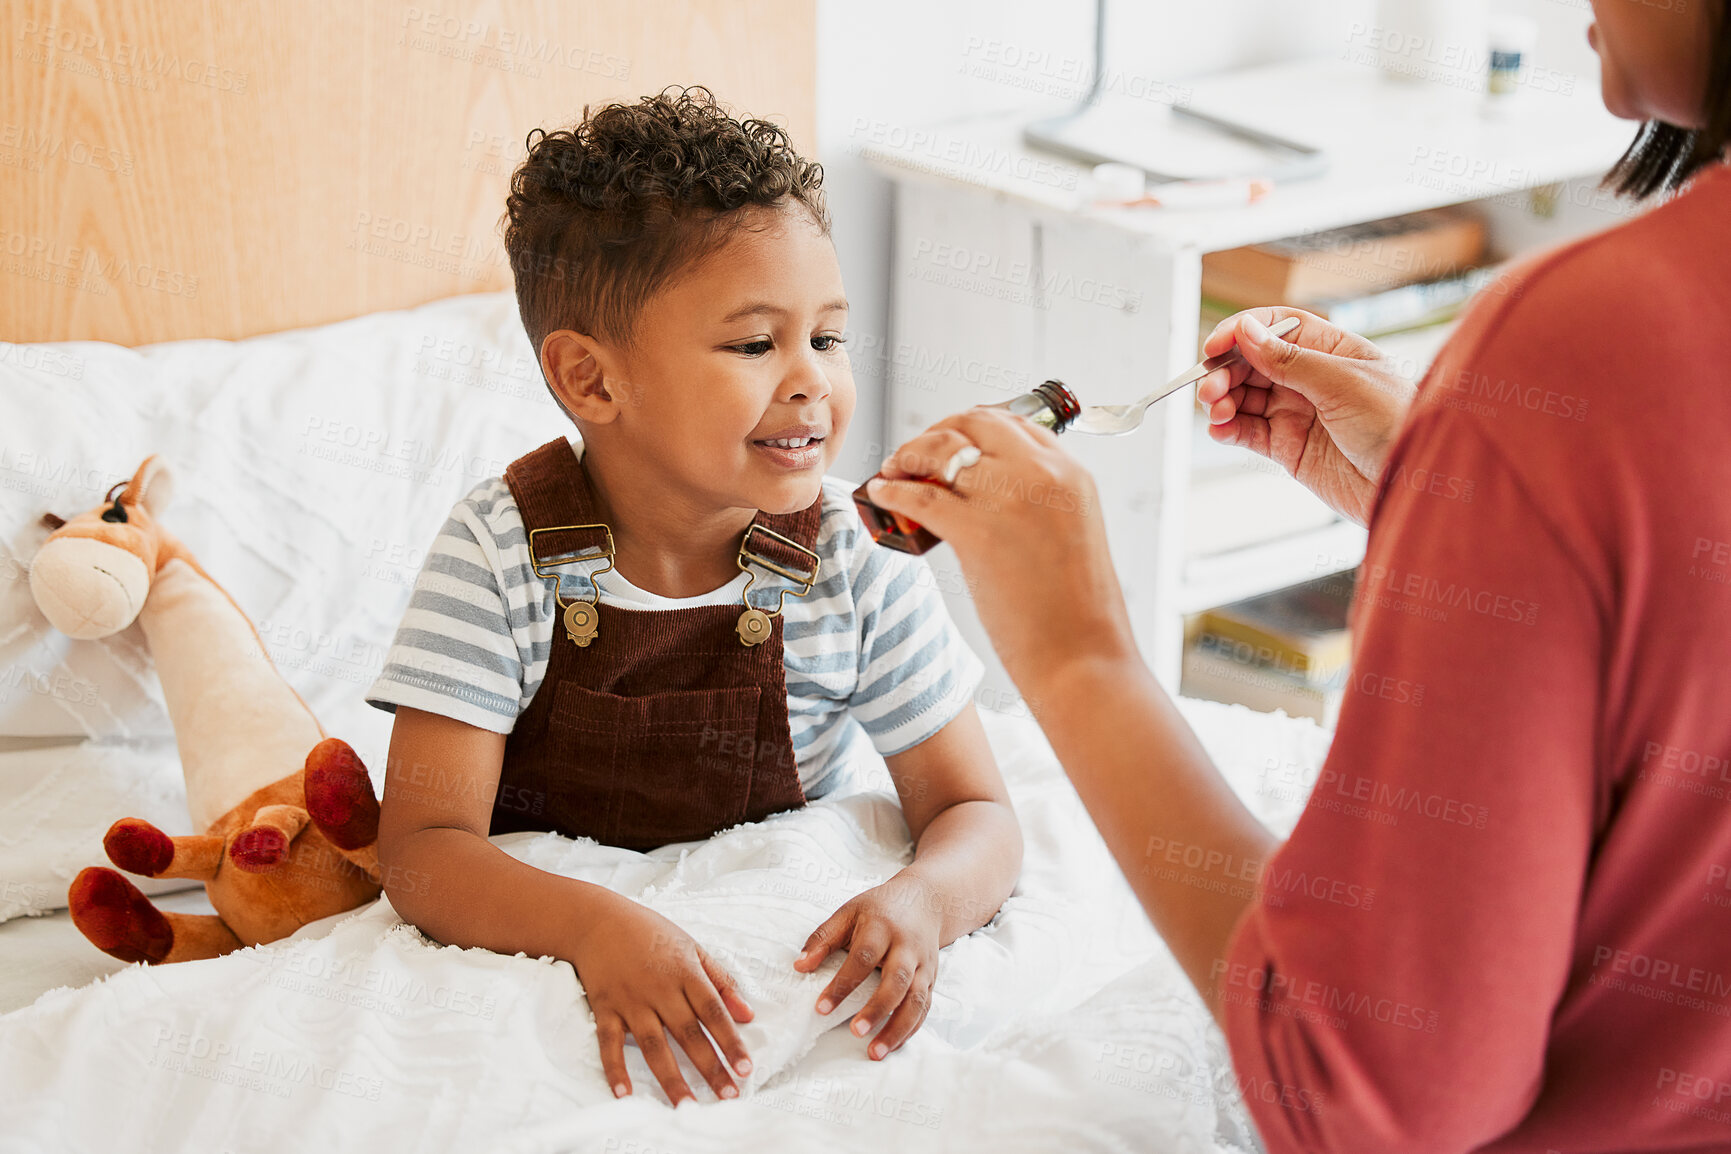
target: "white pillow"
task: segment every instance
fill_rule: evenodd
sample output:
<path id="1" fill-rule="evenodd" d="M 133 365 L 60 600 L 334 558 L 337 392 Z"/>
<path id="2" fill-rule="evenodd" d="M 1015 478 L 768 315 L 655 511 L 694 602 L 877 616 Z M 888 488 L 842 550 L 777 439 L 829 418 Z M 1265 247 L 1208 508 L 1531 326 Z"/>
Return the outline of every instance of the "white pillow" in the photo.
<path id="1" fill-rule="evenodd" d="M 275 663 L 331 733 L 351 743 L 380 782 L 392 718 L 363 702 L 401 618 L 426 549 L 457 499 L 516 457 L 574 428 L 548 396 L 510 294 L 492 292 L 241 341 L 190 340 L 133 348 L 97 342 L 0 346 L 0 662 L 0 737 L 63 736 L 104 741 L 105 749 L 36 754 L 0 768 L 1 796 L 20 797 L 32 773 L 65 783 L 85 774 L 94 783 L 77 820 L 38 821 L 29 807 L 0 806 L 0 886 L 35 909 L 42 878 L 56 878 L 58 905 L 66 899 L 57 871 L 106 860 L 88 834 L 122 816 L 147 817 L 172 832 L 185 832 L 184 797 L 164 809 L 163 765 L 155 753 L 126 758 L 119 743 L 164 742 L 178 783 L 172 728 L 139 625 L 98 641 L 73 641 L 49 626 L 30 597 L 27 564 L 47 535 L 43 512 L 70 516 L 93 507 L 151 453 L 162 454 L 176 471 L 175 498 L 162 520 L 252 619 Z M 128 772 L 143 794 L 128 792 Z"/>
<path id="2" fill-rule="evenodd" d="M 32 748 L 0 748 L 0 921 L 66 908 L 69 882 L 86 866 L 109 864 L 102 845 L 104 833 L 121 816 L 146 819 L 171 836 L 192 833 L 178 753 L 172 740 L 140 740 L 123 743 L 77 742 Z M 145 894 L 161 894 L 200 885 L 196 880 L 131 878 Z"/>
<path id="3" fill-rule="evenodd" d="M 425 549 L 456 499 L 518 455 L 573 428 L 547 395 L 509 292 L 454 298 L 413 309 L 239 341 L 192 340 L 130 349 L 96 341 L 0 348 L 0 517 L 0 735 L 58 735 L 115 738 L 173 733 L 138 626 L 98 642 L 73 642 L 48 626 L 30 599 L 26 566 L 48 531 L 39 521 L 46 510 L 66 516 L 91 508 L 150 453 L 163 454 L 177 472 L 176 498 L 163 520 L 253 619 L 278 666 L 333 733 L 352 741 L 371 765 L 391 719 L 360 701 L 391 640 Z M 360 726 L 359 741 L 337 726 Z"/>

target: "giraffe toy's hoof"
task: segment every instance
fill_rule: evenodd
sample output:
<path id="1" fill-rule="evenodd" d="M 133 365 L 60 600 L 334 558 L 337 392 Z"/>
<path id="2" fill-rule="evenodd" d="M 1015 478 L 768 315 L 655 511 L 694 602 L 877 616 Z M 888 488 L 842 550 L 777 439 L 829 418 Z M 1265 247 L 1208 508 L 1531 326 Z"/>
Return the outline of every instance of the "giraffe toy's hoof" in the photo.
<path id="1" fill-rule="evenodd" d="M 305 768 L 304 791 L 308 813 L 326 838 L 339 849 L 356 850 L 374 844 L 377 838 L 380 808 L 364 764 L 347 743 L 337 738 L 326 738 L 309 752 Z"/>
<path id="2" fill-rule="evenodd" d="M 150 823 L 136 818 L 124 818 L 114 823 L 104 836 L 104 848 L 111 862 L 117 867 L 130 873 L 148 877 L 159 876 L 170 867 L 176 854 L 172 838 Z"/>
<path id="3" fill-rule="evenodd" d="M 87 867 L 78 874 L 69 888 L 69 907 L 75 925 L 97 947 L 112 956 L 128 963 L 138 962 L 159 963 L 167 958 L 173 946 L 174 934 L 168 921 L 133 884 L 117 871 L 103 867 Z"/>
<path id="4" fill-rule="evenodd" d="M 275 871 L 287 857 L 290 839 L 282 830 L 270 827 L 254 826 L 235 836 L 228 847 L 228 860 L 238 868 L 255 874 Z"/>

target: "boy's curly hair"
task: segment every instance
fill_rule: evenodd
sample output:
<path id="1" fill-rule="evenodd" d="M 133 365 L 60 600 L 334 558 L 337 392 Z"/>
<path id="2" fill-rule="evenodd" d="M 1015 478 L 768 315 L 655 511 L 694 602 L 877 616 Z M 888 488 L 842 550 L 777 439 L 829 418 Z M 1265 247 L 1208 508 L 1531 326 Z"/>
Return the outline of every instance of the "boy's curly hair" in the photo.
<path id="1" fill-rule="evenodd" d="M 797 155 L 783 129 L 763 119 L 734 120 L 706 88 L 670 88 L 632 104 L 614 103 L 589 111 L 573 129 L 529 132 L 526 157 L 513 173 L 506 209 L 505 246 L 511 262 L 522 321 L 537 354 L 547 333 L 565 328 L 629 345 L 638 310 L 675 272 L 716 249 L 752 216 L 743 209 L 791 200 L 804 206 L 827 236 L 830 224 L 821 188 L 822 167 Z"/>

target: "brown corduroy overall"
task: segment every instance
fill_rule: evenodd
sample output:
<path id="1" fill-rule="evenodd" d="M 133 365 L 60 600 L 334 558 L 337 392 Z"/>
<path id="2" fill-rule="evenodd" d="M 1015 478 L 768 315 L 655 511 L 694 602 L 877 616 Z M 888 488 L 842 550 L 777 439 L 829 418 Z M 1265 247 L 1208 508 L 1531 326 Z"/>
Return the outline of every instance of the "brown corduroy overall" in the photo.
<path id="1" fill-rule="evenodd" d="M 546 829 L 637 850 L 706 837 L 727 827 L 805 804 L 789 731 L 781 614 L 771 617 L 768 639 L 749 647 L 740 640 L 741 603 L 644 612 L 596 603 L 596 634 L 581 648 L 557 620 L 545 678 L 508 737 L 490 833 Z M 512 461 L 504 476 L 521 512 L 537 572 L 609 541 L 584 468 L 563 437 Z M 822 500 L 789 516 L 757 514 L 741 548 L 793 571 L 814 571 L 814 560 L 755 530 L 763 527 L 811 549 L 816 541 Z M 774 608 L 777 594 L 753 601 Z M 760 571 L 752 589 L 765 589 Z M 560 597 L 574 587 L 568 575 Z"/>

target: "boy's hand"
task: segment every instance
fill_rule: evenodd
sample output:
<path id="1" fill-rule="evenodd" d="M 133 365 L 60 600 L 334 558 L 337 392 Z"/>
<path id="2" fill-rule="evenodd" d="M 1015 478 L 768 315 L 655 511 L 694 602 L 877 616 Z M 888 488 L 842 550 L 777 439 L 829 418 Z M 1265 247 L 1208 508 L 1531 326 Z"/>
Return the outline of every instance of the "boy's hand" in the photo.
<path id="1" fill-rule="evenodd" d="M 737 1097 L 737 1089 L 717 1053 L 717 1045 L 739 1076 L 749 1075 L 751 1064 L 733 1023 L 750 1021 L 753 1015 L 728 973 L 672 922 L 631 900 L 623 898 L 606 906 L 604 915 L 570 953 L 594 1014 L 604 1072 L 617 1098 L 632 1093 L 623 1052 L 625 1034 L 631 1033 L 672 1104 L 695 1097 L 683 1077 L 667 1037 L 671 1034 L 720 1099 Z"/>
<path id="2" fill-rule="evenodd" d="M 890 880 L 851 899 L 813 932 L 793 966 L 800 972 L 814 971 L 833 951 L 844 948 L 849 956 L 816 1003 L 819 1013 L 830 1013 L 875 969 L 883 970 L 879 988 L 854 1018 L 851 1027 L 856 1036 L 865 1036 L 877 1022 L 884 1025 L 867 1051 L 874 1061 L 899 1048 L 921 1025 L 929 1009 L 936 972 L 941 925 L 941 904 L 933 888 L 910 869 L 905 869 Z"/>

